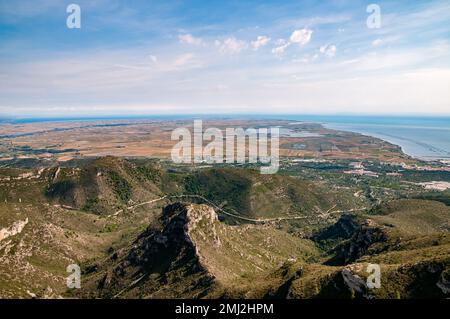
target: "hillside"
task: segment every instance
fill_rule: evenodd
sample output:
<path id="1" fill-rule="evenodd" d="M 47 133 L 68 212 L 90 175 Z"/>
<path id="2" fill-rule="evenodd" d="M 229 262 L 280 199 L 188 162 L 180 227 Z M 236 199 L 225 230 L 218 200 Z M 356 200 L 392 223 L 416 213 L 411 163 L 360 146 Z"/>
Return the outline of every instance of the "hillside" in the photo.
<path id="1" fill-rule="evenodd" d="M 65 279 L 67 275 L 66 268 L 69 264 L 81 264 L 95 258 L 102 258 L 112 246 L 119 246 L 129 238 L 133 238 L 154 220 L 155 212 L 152 207 L 131 213 L 125 212 L 118 216 L 111 217 L 117 210 L 126 207 L 126 202 L 120 198 L 125 184 L 125 191 L 130 190 L 127 203 L 155 198 L 161 193 L 147 170 L 126 161 L 110 158 L 102 158 L 76 167 L 42 167 L 34 169 L 10 169 L 0 170 L 0 270 L 2 274 L 0 278 L 0 296 L 29 298 L 33 296 L 54 298 L 62 295 L 66 292 Z M 109 178 L 116 175 L 116 180 Z"/>
<path id="2" fill-rule="evenodd" d="M 294 237 L 284 232 L 263 225 L 252 225 L 230 226 L 219 222 L 218 217 L 212 208 L 205 205 L 187 204 L 176 203 L 165 208 L 160 219 L 161 224 L 159 228 L 150 227 L 141 234 L 128 246 L 120 250 L 112 252 L 111 256 L 100 268 L 99 273 L 91 277 L 90 287 L 96 287 L 95 292 L 102 297 L 144 297 L 148 298 L 171 297 L 201 297 L 210 294 L 217 295 L 258 278 L 263 274 L 288 260 L 315 260 L 318 256 L 318 251 L 312 242 Z"/>
<path id="3" fill-rule="evenodd" d="M 364 199 L 356 198 L 350 190 L 336 188 L 324 183 L 317 183 L 288 176 L 272 175 L 262 175 L 257 171 L 246 169 L 205 169 L 189 175 L 185 180 L 185 192 L 191 194 L 199 194 L 243 216 L 255 218 L 300 217 L 302 216 L 311 220 L 320 220 L 320 215 L 335 210 L 343 210 L 364 207 L 366 203 Z"/>
<path id="4" fill-rule="evenodd" d="M 153 166 L 145 165 L 138 166 L 128 161 L 111 157 L 107 157 L 98 159 L 87 165 L 80 168 L 54 168 L 52 174 L 50 183 L 47 188 L 45 194 L 50 201 L 64 205 L 87 211 L 91 211 L 100 214 L 109 214 L 113 208 L 116 210 L 122 208 L 127 205 L 147 200 L 158 197 L 162 195 L 160 188 L 161 180 L 161 174 L 159 170 Z"/>
<path id="5" fill-rule="evenodd" d="M 195 298 L 210 297 L 269 298 L 354 298 L 444 297 L 448 288 L 448 273 L 450 265 L 450 239 L 447 232 L 437 231 L 429 238 L 419 244 L 416 240 L 423 239 L 421 234 L 403 241 L 398 235 L 402 233 L 402 229 L 387 230 L 375 221 L 358 217 L 351 222 L 347 214 L 315 239 L 319 242 L 329 237 L 344 239 L 332 251 L 333 259 L 327 260 L 313 241 L 297 238 L 267 225 L 245 225 L 233 226 L 221 223 L 213 209 L 205 205 L 185 204 L 173 204 L 163 209 L 159 227 L 150 227 L 127 246 L 111 253 L 110 257 L 103 262 L 95 265 L 96 272 L 89 275 L 89 286 L 83 291 L 83 296 L 109 298 L 177 298 L 184 297 Z M 370 290 L 365 286 L 366 270 L 369 263 L 377 263 L 381 267 L 383 279 L 383 289 Z"/>
<path id="6" fill-rule="evenodd" d="M 450 243 L 449 229 L 450 207 L 441 202 L 421 199 L 404 199 L 386 200 L 364 209 L 368 202 L 353 188 L 337 187 L 324 180 L 313 182 L 283 175 L 263 176 L 250 169 L 234 168 L 179 170 L 170 170 L 156 162 L 107 157 L 61 166 L 0 169 L 0 272 L 0 296 L 30 298 L 84 297 L 107 298 L 208 298 L 225 297 L 248 298 L 388 298 L 445 297 L 449 295 Z M 66 268 L 71 263 L 80 264 L 82 271 L 82 291 L 68 290 L 65 284 Z M 366 267 L 373 263 L 381 265 L 382 288 L 369 290 L 365 285 Z"/>

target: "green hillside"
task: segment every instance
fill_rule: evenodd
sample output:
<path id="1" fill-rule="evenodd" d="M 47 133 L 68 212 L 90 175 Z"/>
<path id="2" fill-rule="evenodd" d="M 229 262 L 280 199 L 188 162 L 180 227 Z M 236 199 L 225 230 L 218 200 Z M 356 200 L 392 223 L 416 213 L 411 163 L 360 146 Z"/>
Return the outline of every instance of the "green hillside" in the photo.
<path id="1" fill-rule="evenodd" d="M 302 176 L 260 175 L 258 171 L 240 168 L 222 168 L 174 169 L 157 162 L 138 159 L 130 160 L 107 157 L 86 161 L 79 161 L 56 166 L 0 169 L 0 272 L 0 296 L 30 298 L 84 297 L 107 298 L 211 298 L 224 297 L 247 298 L 390 298 L 447 297 L 449 292 L 450 236 L 450 207 L 439 201 L 419 199 L 392 199 L 392 192 L 384 200 L 381 196 L 372 207 L 364 193 L 366 185 L 349 187 L 333 184 L 332 180 L 304 180 Z M 77 263 L 82 267 L 83 287 L 81 291 L 67 289 L 65 282 L 67 265 Z M 382 288 L 368 289 L 365 283 L 368 264 L 379 264 L 382 274 Z"/>

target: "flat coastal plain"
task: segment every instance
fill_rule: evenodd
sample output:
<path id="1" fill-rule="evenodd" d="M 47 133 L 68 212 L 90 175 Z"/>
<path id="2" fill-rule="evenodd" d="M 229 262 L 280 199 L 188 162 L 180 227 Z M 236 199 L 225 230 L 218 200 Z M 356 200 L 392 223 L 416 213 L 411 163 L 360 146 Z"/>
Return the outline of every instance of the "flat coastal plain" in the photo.
<path id="1" fill-rule="evenodd" d="M 98 120 L 24 123 L 8 123 L 0 124 L 0 161 L 31 158 L 38 159 L 50 159 L 60 161 L 66 161 L 76 158 L 97 157 L 111 155 L 121 157 L 141 157 L 169 159 L 171 150 L 177 141 L 171 139 L 172 131 L 178 128 L 185 127 L 193 131 L 193 120 L 143 120 Z M 355 133 L 329 129 L 317 123 L 295 122 L 284 120 L 254 120 L 223 119 L 219 120 L 203 120 L 203 130 L 209 127 L 215 127 L 221 129 L 224 133 L 226 128 L 260 128 L 279 127 L 281 132 L 280 143 L 280 156 L 294 158 L 353 159 L 357 160 L 376 159 L 382 161 L 398 163 L 414 163 L 413 159 L 403 153 L 399 147 L 380 139 Z"/>

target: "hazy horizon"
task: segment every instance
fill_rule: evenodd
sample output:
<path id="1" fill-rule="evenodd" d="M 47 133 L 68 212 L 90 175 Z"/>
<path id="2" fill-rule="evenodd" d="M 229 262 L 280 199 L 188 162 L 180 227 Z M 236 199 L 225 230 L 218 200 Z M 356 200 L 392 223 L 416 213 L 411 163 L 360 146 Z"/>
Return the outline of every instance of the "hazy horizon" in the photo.
<path id="1" fill-rule="evenodd" d="M 349 113 L 308 114 L 294 113 L 287 114 L 279 113 L 197 113 L 172 114 L 160 113 L 162 114 L 138 114 L 132 115 L 114 114 L 110 115 L 106 114 L 95 115 L 73 116 L 0 116 L 0 122 L 12 122 L 19 123 L 36 122 L 81 121 L 97 121 L 120 120 L 138 120 L 155 119 L 166 120 L 183 119 L 187 120 L 198 119 L 245 119 L 274 119 L 299 121 L 324 122 L 331 119 L 331 122 L 340 122 L 347 123 L 349 119 L 353 123 L 361 122 L 360 120 L 376 121 L 385 123 L 391 121 L 391 123 L 398 123 L 397 120 L 402 121 L 408 121 L 408 124 L 412 124 L 416 121 L 423 122 L 430 121 L 435 124 L 441 122 L 450 125 L 450 114 L 371 114 Z"/>

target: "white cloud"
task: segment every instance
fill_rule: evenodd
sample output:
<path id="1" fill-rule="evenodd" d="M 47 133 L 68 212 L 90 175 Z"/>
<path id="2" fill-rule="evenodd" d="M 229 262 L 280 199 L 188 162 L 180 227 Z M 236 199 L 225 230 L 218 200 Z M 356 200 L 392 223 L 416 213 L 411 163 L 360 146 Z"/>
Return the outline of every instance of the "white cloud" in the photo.
<path id="1" fill-rule="evenodd" d="M 268 44 L 269 43 L 271 39 L 269 37 L 265 36 L 258 36 L 256 40 L 252 42 L 251 43 L 252 46 L 254 50 L 258 50 L 259 48 L 264 46 Z"/>
<path id="2" fill-rule="evenodd" d="M 183 112 L 231 112 L 230 105 L 238 112 L 273 112 L 274 109 L 281 112 L 353 112 L 360 106 L 365 111 L 374 113 L 400 111 L 411 112 L 448 113 L 450 70 L 447 65 L 450 44 L 447 40 L 424 46 L 410 46 L 396 50 L 396 42 L 388 35 L 379 35 L 384 45 L 395 44 L 388 50 L 369 54 L 364 46 L 362 51 L 354 50 L 347 56 L 341 47 L 339 54 L 331 46 L 334 42 L 325 40 L 322 44 L 329 44 L 320 50 L 320 45 L 312 46 L 312 50 L 297 50 L 285 60 L 269 61 L 265 55 L 259 54 L 252 55 L 252 63 L 247 59 L 230 63 L 228 57 L 217 54 L 220 49 L 226 52 L 240 52 L 245 49 L 253 49 L 253 44 L 231 38 L 227 41 L 223 37 L 212 50 L 199 50 L 189 46 L 192 55 L 179 45 L 171 46 L 129 48 L 125 50 L 88 50 L 82 55 L 65 53 L 46 57 L 39 56 L 16 62 L 3 64 L 0 76 L 0 113 L 7 112 L 22 114 L 22 108 L 28 108 L 38 114 L 45 109 L 55 116 L 50 109 L 61 105 L 78 108 L 82 112 L 85 105 L 87 114 L 95 105 L 143 105 L 143 111 L 147 102 L 151 111 L 153 106 L 172 106 Z M 292 43 L 289 38 L 278 40 L 274 37 L 267 46 L 276 55 L 287 54 Z M 324 59 L 326 52 L 342 56 L 342 63 L 336 63 L 335 59 Z M 356 43 L 370 45 L 377 37 L 370 39 L 361 36 Z M 339 38 L 340 42 L 354 44 L 347 38 Z M 188 32 L 179 31 L 173 40 L 178 41 L 178 34 L 184 35 Z M 258 40 L 256 36 L 264 33 L 257 31 L 252 40 Z M 105 107 L 103 114 L 108 113 L 111 109 Z"/>
<path id="3" fill-rule="evenodd" d="M 271 52 L 275 55 L 279 57 L 283 55 L 285 50 L 292 44 L 290 42 L 285 40 L 286 39 L 278 39 L 276 42 L 277 47 L 274 47 Z"/>
<path id="4" fill-rule="evenodd" d="M 286 48 L 289 47 L 290 43 L 291 42 L 288 42 L 272 49 L 272 53 L 275 55 L 279 56 L 283 55 Z"/>
<path id="5" fill-rule="evenodd" d="M 380 46 L 383 42 L 381 39 L 377 39 L 373 41 L 372 42 L 372 46 L 376 47 Z"/>
<path id="6" fill-rule="evenodd" d="M 292 33 L 289 39 L 289 41 L 287 41 L 283 39 L 279 39 L 277 42 L 278 46 L 272 49 L 272 53 L 278 56 L 279 56 L 283 55 L 286 48 L 290 46 L 292 44 L 298 44 L 301 46 L 305 45 L 310 42 L 312 35 L 313 31 L 309 29 L 303 28 L 305 29 L 296 30 Z"/>
<path id="7" fill-rule="evenodd" d="M 302 46 L 305 45 L 310 42 L 312 35 L 313 31 L 309 29 L 303 28 L 305 29 L 296 30 L 291 34 L 290 38 L 290 42 L 293 43 L 297 43 Z"/>
<path id="8" fill-rule="evenodd" d="M 328 44 L 320 47 L 320 52 L 328 57 L 334 57 L 336 54 L 337 49 L 335 45 L 331 44 Z"/>
<path id="9" fill-rule="evenodd" d="M 215 44 L 219 49 L 221 53 L 236 54 L 247 48 L 248 44 L 245 41 L 239 40 L 234 37 L 229 37 L 231 38 L 228 38 L 223 41 L 215 40 Z"/>
<path id="10" fill-rule="evenodd" d="M 203 40 L 200 38 L 195 37 L 190 34 L 182 34 L 178 36 L 179 41 L 182 43 L 187 44 L 197 45 L 201 45 L 203 44 Z"/>

